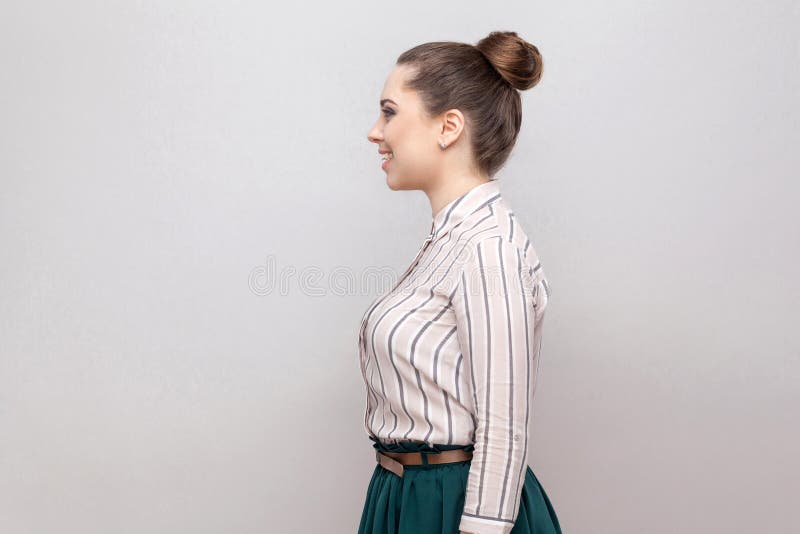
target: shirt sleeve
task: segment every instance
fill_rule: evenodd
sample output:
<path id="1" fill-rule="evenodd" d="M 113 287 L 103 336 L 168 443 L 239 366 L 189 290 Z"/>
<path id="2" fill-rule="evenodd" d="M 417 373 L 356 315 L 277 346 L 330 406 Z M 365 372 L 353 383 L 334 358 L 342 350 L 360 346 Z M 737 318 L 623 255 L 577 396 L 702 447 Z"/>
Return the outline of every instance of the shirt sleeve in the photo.
<path id="1" fill-rule="evenodd" d="M 452 300 L 459 340 L 471 378 L 475 443 L 459 530 L 476 534 L 508 534 L 516 522 L 527 466 L 528 426 L 540 338 L 535 332 L 537 316 L 535 277 L 525 262 L 517 246 L 502 236 L 491 236 L 466 249 L 461 260 L 462 268 Z"/>

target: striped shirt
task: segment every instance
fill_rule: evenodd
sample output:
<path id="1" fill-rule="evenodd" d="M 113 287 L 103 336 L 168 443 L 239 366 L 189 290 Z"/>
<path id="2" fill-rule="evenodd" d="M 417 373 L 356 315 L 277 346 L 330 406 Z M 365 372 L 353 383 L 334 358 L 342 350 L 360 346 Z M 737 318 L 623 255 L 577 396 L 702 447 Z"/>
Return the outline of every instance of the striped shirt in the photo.
<path id="1" fill-rule="evenodd" d="M 366 387 L 365 432 L 381 442 L 412 441 L 441 444 L 475 444 L 459 529 L 466 532 L 491 534 L 510 533 L 516 519 L 527 466 L 528 430 L 537 375 L 544 313 L 550 291 L 534 247 L 500 193 L 498 183 L 494 180 L 478 185 L 440 209 L 432 219 L 431 231 L 413 261 L 393 288 L 373 301 L 363 316 L 359 336 L 360 365 Z"/>

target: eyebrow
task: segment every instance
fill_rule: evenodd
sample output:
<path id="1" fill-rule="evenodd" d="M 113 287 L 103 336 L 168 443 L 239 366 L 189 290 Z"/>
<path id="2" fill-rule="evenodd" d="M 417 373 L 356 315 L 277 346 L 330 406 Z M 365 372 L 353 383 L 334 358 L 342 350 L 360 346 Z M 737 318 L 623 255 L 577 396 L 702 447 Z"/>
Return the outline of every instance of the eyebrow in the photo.
<path id="1" fill-rule="evenodd" d="M 384 99 L 380 100 L 380 105 L 383 106 L 385 102 L 390 102 L 395 105 L 398 105 L 393 100 L 389 99 Z"/>

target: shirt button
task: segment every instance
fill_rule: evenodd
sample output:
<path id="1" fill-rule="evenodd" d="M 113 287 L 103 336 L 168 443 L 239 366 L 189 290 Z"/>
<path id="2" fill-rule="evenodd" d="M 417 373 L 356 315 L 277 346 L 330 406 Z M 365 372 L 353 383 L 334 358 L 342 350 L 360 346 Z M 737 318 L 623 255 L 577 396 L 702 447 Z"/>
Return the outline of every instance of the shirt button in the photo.
<path id="1" fill-rule="evenodd" d="M 519 434 L 515 434 L 514 436 L 514 440 L 517 441 L 520 439 L 520 435 Z"/>

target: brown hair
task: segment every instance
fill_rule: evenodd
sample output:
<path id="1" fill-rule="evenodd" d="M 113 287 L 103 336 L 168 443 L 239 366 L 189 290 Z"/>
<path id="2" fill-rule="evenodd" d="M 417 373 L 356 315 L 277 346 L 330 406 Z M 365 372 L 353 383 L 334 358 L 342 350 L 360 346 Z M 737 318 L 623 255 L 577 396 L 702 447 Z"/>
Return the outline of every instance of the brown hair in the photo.
<path id="1" fill-rule="evenodd" d="M 397 60 L 397 65 L 409 65 L 415 70 L 406 82 L 408 88 L 417 91 L 428 116 L 432 117 L 452 108 L 458 108 L 464 115 L 470 143 L 477 167 L 491 177 L 504 165 L 514 145 L 521 126 L 521 100 L 519 91 L 531 88 L 539 82 L 542 74 L 542 58 L 536 46 L 520 38 L 516 32 L 494 31 L 474 45 L 449 41 L 428 42 L 414 47 L 402 53 Z"/>

